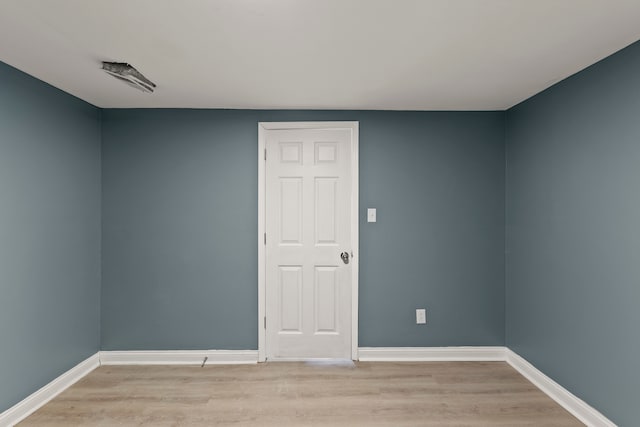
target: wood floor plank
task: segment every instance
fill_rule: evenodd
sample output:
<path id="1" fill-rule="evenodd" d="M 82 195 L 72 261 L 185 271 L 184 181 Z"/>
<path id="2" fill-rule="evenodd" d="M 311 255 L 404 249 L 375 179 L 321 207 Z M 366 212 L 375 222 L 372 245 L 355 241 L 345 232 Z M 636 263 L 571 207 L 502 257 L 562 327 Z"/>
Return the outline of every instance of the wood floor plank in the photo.
<path id="1" fill-rule="evenodd" d="M 353 367 L 298 363 L 270 363 L 254 365 L 170 366 L 103 366 L 94 371 L 22 422 L 20 427 L 39 426 L 259 426 L 582 426 L 579 421 L 545 395 L 507 364 L 502 362 L 436 362 L 392 363 L 358 362 Z"/>

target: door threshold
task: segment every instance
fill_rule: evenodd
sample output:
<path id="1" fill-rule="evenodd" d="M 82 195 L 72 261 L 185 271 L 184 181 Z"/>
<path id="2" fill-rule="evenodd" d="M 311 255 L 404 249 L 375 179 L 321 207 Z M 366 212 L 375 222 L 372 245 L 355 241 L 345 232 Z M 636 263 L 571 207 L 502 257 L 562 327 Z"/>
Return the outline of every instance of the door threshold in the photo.
<path id="1" fill-rule="evenodd" d="M 336 358 L 279 358 L 277 359 L 267 359 L 267 363 L 297 362 L 300 362 L 312 366 L 344 367 L 355 367 L 355 363 L 352 359 Z"/>

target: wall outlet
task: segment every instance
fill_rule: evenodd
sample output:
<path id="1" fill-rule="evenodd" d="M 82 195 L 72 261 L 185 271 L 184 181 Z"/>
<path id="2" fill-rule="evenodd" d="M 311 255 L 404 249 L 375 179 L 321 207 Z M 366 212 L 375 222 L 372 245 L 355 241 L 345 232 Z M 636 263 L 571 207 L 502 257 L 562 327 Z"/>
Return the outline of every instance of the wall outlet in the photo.
<path id="1" fill-rule="evenodd" d="M 426 324 L 426 309 L 416 309 L 416 324 Z"/>

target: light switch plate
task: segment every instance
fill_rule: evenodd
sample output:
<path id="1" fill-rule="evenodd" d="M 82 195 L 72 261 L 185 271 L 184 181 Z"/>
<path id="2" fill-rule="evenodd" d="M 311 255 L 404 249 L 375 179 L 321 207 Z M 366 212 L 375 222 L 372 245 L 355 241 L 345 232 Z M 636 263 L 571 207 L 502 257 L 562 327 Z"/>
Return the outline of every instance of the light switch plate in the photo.
<path id="1" fill-rule="evenodd" d="M 368 208 L 367 211 L 367 222 L 376 222 L 376 208 Z"/>

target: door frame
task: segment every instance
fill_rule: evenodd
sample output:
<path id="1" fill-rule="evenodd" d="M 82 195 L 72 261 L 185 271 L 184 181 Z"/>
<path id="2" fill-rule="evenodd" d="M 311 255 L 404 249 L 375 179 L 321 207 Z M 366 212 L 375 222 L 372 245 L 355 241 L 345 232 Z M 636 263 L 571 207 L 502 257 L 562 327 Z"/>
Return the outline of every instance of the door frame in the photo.
<path id="1" fill-rule="evenodd" d="M 266 221 L 266 134 L 268 130 L 316 129 L 351 130 L 351 213 L 350 217 L 351 227 L 352 256 L 351 283 L 352 290 L 351 297 L 351 359 L 358 360 L 358 325 L 359 251 L 359 224 L 358 220 L 359 210 L 359 121 L 338 121 L 330 122 L 321 121 L 317 122 L 258 122 L 258 248 L 258 362 L 266 362 L 266 247 L 265 243 Z"/>

